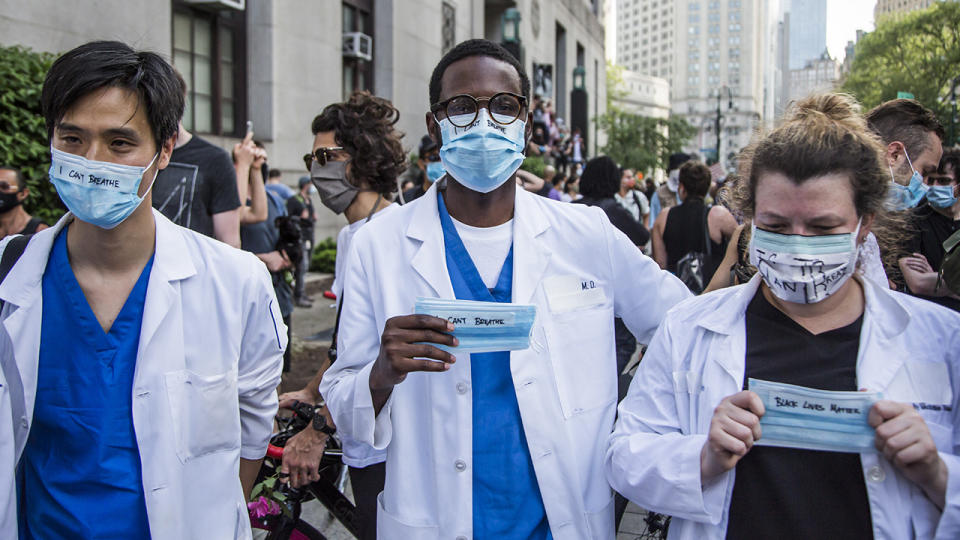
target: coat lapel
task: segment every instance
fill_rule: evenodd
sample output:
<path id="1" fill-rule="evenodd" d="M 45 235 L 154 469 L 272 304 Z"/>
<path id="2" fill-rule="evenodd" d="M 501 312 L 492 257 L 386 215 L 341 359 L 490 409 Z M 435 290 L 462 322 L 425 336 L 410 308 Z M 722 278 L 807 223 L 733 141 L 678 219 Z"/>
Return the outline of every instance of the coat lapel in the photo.
<path id="1" fill-rule="evenodd" d="M 455 298 L 447 270 L 446 265 L 442 230 L 438 212 L 437 197 L 437 184 L 434 184 L 417 202 L 411 209 L 413 214 L 406 231 L 407 237 L 421 243 L 413 257 L 411 263 L 413 268 L 433 290 L 434 295 L 439 298 L 451 299 Z"/>
<path id="2" fill-rule="evenodd" d="M 544 243 L 536 239 L 551 227 L 540 205 L 532 198 L 537 196 L 518 187 L 515 201 L 514 222 L 514 247 L 513 302 L 527 304 L 531 302 L 536 291 L 547 270 L 551 254 Z"/>

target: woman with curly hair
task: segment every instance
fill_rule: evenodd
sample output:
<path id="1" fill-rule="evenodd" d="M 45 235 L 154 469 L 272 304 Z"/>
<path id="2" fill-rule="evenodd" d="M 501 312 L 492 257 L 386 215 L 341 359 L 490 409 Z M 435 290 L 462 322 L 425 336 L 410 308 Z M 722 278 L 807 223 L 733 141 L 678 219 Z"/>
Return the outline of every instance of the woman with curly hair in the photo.
<path id="1" fill-rule="evenodd" d="M 390 101 L 372 95 L 364 90 L 353 93 L 346 102 L 328 105 L 312 122 L 314 138 L 312 151 L 304 156 L 304 161 L 323 204 L 337 214 L 343 213 L 349 223 L 338 233 L 334 283 L 332 290 L 342 304 L 343 270 L 348 256 L 351 239 L 364 224 L 397 208 L 392 202 L 392 195 L 397 189 L 397 178 L 404 168 L 405 155 L 400 141 L 403 135 L 394 128 L 400 114 Z M 361 526 L 361 540 L 376 538 L 376 495 L 383 490 L 386 454 L 342 435 L 343 460 L 348 466 Z M 297 487 L 319 480 L 318 468 L 329 434 L 307 428 L 286 442 L 281 472 L 289 474 L 290 485 Z M 324 361 L 315 377 L 301 390 L 280 395 L 281 406 L 291 405 L 294 400 L 316 404 L 320 402 L 319 383 L 324 373 L 336 355 L 336 331 L 335 327 L 330 358 Z M 332 419 L 324 408 L 328 427 L 333 425 Z"/>
<path id="2" fill-rule="evenodd" d="M 870 131 L 853 97 L 822 93 L 796 102 L 780 126 L 755 140 L 741 156 L 737 206 L 751 222 L 748 252 L 756 273 L 747 283 L 690 299 L 671 310 L 654 337 L 623 402 L 608 445 L 605 468 L 613 488 L 646 509 L 673 516 L 669 537 L 682 539 L 807 538 L 957 538 L 960 531 L 960 462 L 957 433 L 960 428 L 960 315 L 944 307 L 893 291 L 858 271 L 863 265 L 860 249 L 871 230 L 883 247 L 892 235 L 884 224 L 889 178 L 879 139 Z"/>

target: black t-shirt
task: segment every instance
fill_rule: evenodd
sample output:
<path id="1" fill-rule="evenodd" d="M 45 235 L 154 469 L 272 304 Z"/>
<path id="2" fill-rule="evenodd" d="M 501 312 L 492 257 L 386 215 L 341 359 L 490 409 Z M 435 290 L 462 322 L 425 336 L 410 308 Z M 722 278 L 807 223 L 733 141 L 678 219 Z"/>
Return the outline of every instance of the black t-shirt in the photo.
<path id="1" fill-rule="evenodd" d="M 402 196 L 404 204 L 408 203 L 419 198 L 425 194 L 426 190 L 422 184 L 416 186 L 403 192 Z"/>
<path id="2" fill-rule="evenodd" d="M 640 222 L 633 218 L 633 215 L 621 205 L 612 197 L 604 199 L 598 199 L 590 197 L 583 197 L 573 202 L 576 204 L 582 204 L 600 207 L 606 214 L 612 225 L 625 234 L 635 246 L 644 246 L 650 238 L 650 233 Z"/>
<path id="3" fill-rule="evenodd" d="M 925 256 L 934 270 L 939 270 L 945 254 L 942 245 L 945 240 L 960 228 L 960 220 L 955 221 L 935 210 L 927 204 L 923 204 L 915 209 L 912 215 L 912 222 L 916 231 L 907 244 L 908 253 L 920 253 Z M 947 297 L 932 297 L 916 295 L 954 310 L 960 312 L 960 300 Z"/>
<path id="4" fill-rule="evenodd" d="M 169 165 L 159 173 L 152 189 L 152 205 L 174 223 L 208 236 L 214 237 L 213 214 L 234 210 L 240 206 L 236 175 L 230 156 L 226 151 L 195 135 L 187 143 L 173 151 Z"/>
<path id="5" fill-rule="evenodd" d="M 859 454 L 759 446 L 755 446 L 737 463 L 727 531 L 727 539 L 753 539 L 766 538 L 787 539 L 833 538 L 849 540 L 873 538 L 870 511 Z M 758 292 L 746 310 L 746 347 L 744 389 L 748 377 L 833 391 L 857 391 L 856 366 L 863 317 L 844 327 L 814 335 L 774 307 Z"/>

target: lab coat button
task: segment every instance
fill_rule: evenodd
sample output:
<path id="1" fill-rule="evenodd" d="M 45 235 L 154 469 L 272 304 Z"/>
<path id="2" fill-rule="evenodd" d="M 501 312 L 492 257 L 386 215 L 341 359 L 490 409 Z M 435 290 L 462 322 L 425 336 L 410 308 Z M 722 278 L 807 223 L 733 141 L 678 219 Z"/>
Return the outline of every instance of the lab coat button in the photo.
<path id="1" fill-rule="evenodd" d="M 869 480 L 875 482 L 883 482 L 885 478 L 885 472 L 879 465 L 875 465 L 868 470 L 867 475 Z"/>
<path id="2" fill-rule="evenodd" d="M 466 394 L 468 390 L 468 385 L 464 382 L 460 382 L 456 384 L 456 389 L 459 394 Z"/>
<path id="3" fill-rule="evenodd" d="M 21 425 L 23 428 L 27 428 L 28 426 L 28 421 L 25 415 L 21 419 Z"/>
<path id="4" fill-rule="evenodd" d="M 454 464 L 455 465 L 455 469 L 459 472 L 461 472 L 465 471 L 467 467 L 466 463 L 462 460 L 457 459 Z"/>

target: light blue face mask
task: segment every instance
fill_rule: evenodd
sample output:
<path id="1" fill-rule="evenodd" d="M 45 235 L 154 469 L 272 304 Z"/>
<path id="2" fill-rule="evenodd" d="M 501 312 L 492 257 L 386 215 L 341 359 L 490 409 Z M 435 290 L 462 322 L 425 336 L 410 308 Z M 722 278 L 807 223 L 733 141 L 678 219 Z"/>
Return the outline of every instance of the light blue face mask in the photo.
<path id="1" fill-rule="evenodd" d="M 953 206 L 958 200 L 954 195 L 954 186 L 945 186 L 937 185 L 929 187 L 929 188 L 926 194 L 927 199 L 931 206 L 938 208 L 947 208 Z"/>
<path id="2" fill-rule="evenodd" d="M 748 388 L 759 395 L 765 407 L 765 413 L 760 421 L 761 435 L 756 444 L 761 445 L 816 450 L 859 453 L 864 452 L 877 452 L 875 445 L 875 431 L 867 422 L 868 413 L 873 404 L 883 398 L 880 392 L 827 391 L 749 378 Z"/>
<path id="3" fill-rule="evenodd" d="M 429 315 L 445 319 L 453 323 L 455 328 L 452 334 L 460 341 L 456 348 L 438 344 L 432 344 L 443 350 L 456 354 L 522 350 L 529 347 L 531 330 L 536 314 L 536 306 L 507 303 L 418 298 L 415 305 L 414 313 Z"/>
<path id="4" fill-rule="evenodd" d="M 426 174 L 430 182 L 434 183 L 438 181 L 446 172 L 444 168 L 443 163 L 439 161 L 432 161 L 428 163 L 426 169 Z"/>
<path id="5" fill-rule="evenodd" d="M 467 127 L 455 127 L 448 117 L 439 122 L 442 140 L 442 146 L 439 154 L 445 170 L 458 182 L 469 189 L 486 194 L 504 184 L 517 170 L 524 159 L 525 122 L 518 119 L 507 125 L 503 125 L 493 121 L 485 107 L 479 110 L 475 121 Z"/>
<path id="6" fill-rule="evenodd" d="M 90 160 L 80 156 L 63 152 L 51 147 L 51 166 L 49 170 L 49 176 L 61 199 L 70 211 L 80 220 L 105 229 L 112 229 L 128 218 L 141 203 L 148 190 L 141 197 L 138 193 L 144 172 L 152 166 L 159 154 L 155 155 L 147 166 L 142 167 Z M 151 188 L 159 170 L 151 181 Z"/>
<path id="7" fill-rule="evenodd" d="M 887 205 L 888 209 L 895 211 L 902 211 L 916 206 L 923 198 L 927 194 L 928 187 L 923 183 L 923 179 L 921 174 L 913 168 L 909 155 L 905 152 L 904 154 L 913 173 L 907 186 L 903 186 L 895 181 L 894 175 L 892 167 L 888 167 L 891 173 L 892 183 L 888 198 Z"/>

